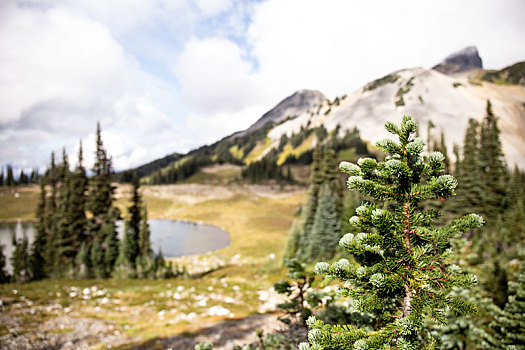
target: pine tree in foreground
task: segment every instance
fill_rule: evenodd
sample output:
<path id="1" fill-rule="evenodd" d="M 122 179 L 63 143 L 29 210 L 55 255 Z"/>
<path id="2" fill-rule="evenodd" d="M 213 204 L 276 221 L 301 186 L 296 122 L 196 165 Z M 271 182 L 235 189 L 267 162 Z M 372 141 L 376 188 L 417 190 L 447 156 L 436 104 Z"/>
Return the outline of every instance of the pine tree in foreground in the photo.
<path id="1" fill-rule="evenodd" d="M 357 164 L 342 162 L 340 168 L 349 175 L 348 184 L 349 190 L 356 190 L 383 205 L 368 202 L 357 208 L 356 215 L 349 220 L 363 232 L 356 234 L 345 234 L 339 244 L 351 253 L 360 266 L 351 265 L 348 260 L 342 259 L 330 265 L 324 262 L 318 263 L 315 269 L 317 273 L 341 280 L 345 285 L 339 289 L 342 296 L 351 298 L 354 307 L 375 317 L 375 331 L 368 332 L 353 325 L 327 325 L 313 317 L 308 320 L 310 345 L 301 343 L 300 349 L 411 349 L 432 348 L 433 341 L 424 330 L 424 320 L 432 319 L 440 323 L 446 323 L 445 313 L 449 308 L 461 314 L 477 312 L 474 304 L 449 293 L 455 287 L 466 288 L 476 283 L 476 277 L 462 272 L 460 267 L 451 263 L 452 248 L 451 240 L 467 230 L 482 226 L 483 220 L 479 215 L 471 214 L 458 219 L 443 227 L 435 228 L 431 223 L 438 217 L 435 212 L 421 209 L 420 204 L 425 200 L 453 196 L 457 183 L 451 175 L 441 175 L 444 168 L 444 156 L 438 152 L 430 153 L 426 160 L 421 156 L 425 142 L 419 138 L 413 138 L 417 125 L 411 117 L 405 116 L 400 126 L 390 122 L 385 123 L 385 129 L 399 137 L 399 143 L 385 139 L 376 145 L 390 154 L 383 163 L 369 158 L 360 159 Z"/>

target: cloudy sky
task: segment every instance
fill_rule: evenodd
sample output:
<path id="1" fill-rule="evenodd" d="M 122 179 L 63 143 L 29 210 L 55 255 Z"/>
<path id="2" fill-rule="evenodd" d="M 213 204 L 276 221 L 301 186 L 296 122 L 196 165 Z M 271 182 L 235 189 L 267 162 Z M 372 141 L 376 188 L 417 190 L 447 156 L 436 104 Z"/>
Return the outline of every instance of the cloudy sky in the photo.
<path id="1" fill-rule="evenodd" d="M 525 59 L 525 1 L 517 0 L 418 1 L 275 0 L 0 0 L 0 165 L 10 164 L 16 167 L 45 167 L 51 151 L 61 152 L 63 145 L 74 160 L 79 140 L 83 140 L 87 165 L 91 166 L 96 122 L 100 121 L 103 131 L 103 138 L 117 170 L 126 169 L 174 152 L 184 152 L 247 127 L 281 100 L 299 89 L 317 89 L 330 98 L 349 93 L 370 81 L 398 69 L 417 66 L 430 67 L 452 52 L 469 45 L 477 45 L 486 68 L 500 68 Z"/>

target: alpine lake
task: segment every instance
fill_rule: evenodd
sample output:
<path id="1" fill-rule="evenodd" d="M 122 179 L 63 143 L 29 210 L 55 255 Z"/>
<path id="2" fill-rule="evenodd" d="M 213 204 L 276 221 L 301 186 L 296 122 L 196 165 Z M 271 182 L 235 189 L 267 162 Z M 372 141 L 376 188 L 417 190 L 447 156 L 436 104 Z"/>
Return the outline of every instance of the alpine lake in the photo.
<path id="1" fill-rule="evenodd" d="M 154 219 L 147 220 L 150 227 L 152 248 L 156 254 L 160 250 L 165 257 L 175 257 L 208 253 L 226 247 L 230 245 L 230 237 L 228 233 L 217 226 L 190 222 L 170 220 Z M 12 242 L 13 233 L 20 240 L 25 234 L 31 246 L 35 235 L 35 227 L 33 223 L 20 221 L 15 223 L 0 223 L 0 242 L 4 247 L 4 253 L 7 259 L 7 266 L 9 270 L 11 269 L 10 258 L 14 249 Z M 117 225 L 119 237 L 122 237 L 123 227 L 123 222 L 118 220 Z"/>

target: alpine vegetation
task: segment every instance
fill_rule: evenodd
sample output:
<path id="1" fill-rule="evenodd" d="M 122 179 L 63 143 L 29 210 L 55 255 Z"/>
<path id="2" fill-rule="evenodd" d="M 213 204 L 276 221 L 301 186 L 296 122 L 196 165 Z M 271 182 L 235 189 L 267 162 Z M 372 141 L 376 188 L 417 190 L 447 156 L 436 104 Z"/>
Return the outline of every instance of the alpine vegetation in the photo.
<path id="1" fill-rule="evenodd" d="M 362 232 L 355 234 L 345 234 L 338 243 L 350 253 L 358 264 L 352 264 L 344 258 L 330 265 L 325 262 L 316 263 L 315 273 L 345 282 L 338 292 L 344 297 L 350 298 L 354 307 L 361 312 L 372 315 L 375 320 L 374 329 L 360 328 L 356 325 L 328 325 L 312 316 L 306 321 L 310 329 L 308 338 L 310 344 L 301 344 L 301 349 L 432 349 L 435 342 L 424 328 L 424 322 L 430 319 L 441 324 L 446 324 L 446 310 L 452 310 L 461 314 L 473 314 L 477 312 L 474 304 L 450 293 L 454 287 L 467 288 L 476 284 L 476 277 L 463 272 L 459 266 L 452 264 L 452 240 L 468 230 L 482 226 L 484 222 L 480 215 L 470 214 L 455 220 L 443 227 L 437 227 L 432 223 L 440 215 L 434 210 L 423 209 L 422 202 L 431 199 L 444 199 L 453 195 L 458 182 L 450 175 L 442 174 L 444 169 L 444 156 L 439 152 L 433 152 L 423 157 L 424 140 L 415 136 L 417 125 L 412 117 L 405 115 L 400 126 L 388 121 L 384 127 L 399 138 L 398 142 L 388 139 L 377 142 L 377 146 L 389 154 L 383 163 L 367 157 L 354 164 L 342 161 L 339 168 L 350 175 L 347 188 L 361 192 L 369 200 L 357 208 L 356 213 L 349 221 Z"/>

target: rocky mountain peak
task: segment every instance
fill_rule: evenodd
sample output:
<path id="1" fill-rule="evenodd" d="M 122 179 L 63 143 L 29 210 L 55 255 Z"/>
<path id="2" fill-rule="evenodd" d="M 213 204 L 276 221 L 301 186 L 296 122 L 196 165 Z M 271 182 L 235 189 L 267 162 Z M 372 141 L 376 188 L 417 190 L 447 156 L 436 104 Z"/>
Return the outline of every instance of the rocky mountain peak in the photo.
<path id="1" fill-rule="evenodd" d="M 327 99 L 320 91 L 303 89 L 298 91 L 287 97 L 276 105 L 276 106 L 266 113 L 249 128 L 245 132 L 255 130 L 270 122 L 279 122 L 289 117 L 299 115 L 307 110 L 319 105 Z"/>
<path id="2" fill-rule="evenodd" d="M 477 48 L 474 46 L 469 46 L 451 54 L 445 58 L 442 62 L 432 68 L 444 74 L 450 75 L 453 74 L 482 68 L 482 61 L 479 55 Z"/>

